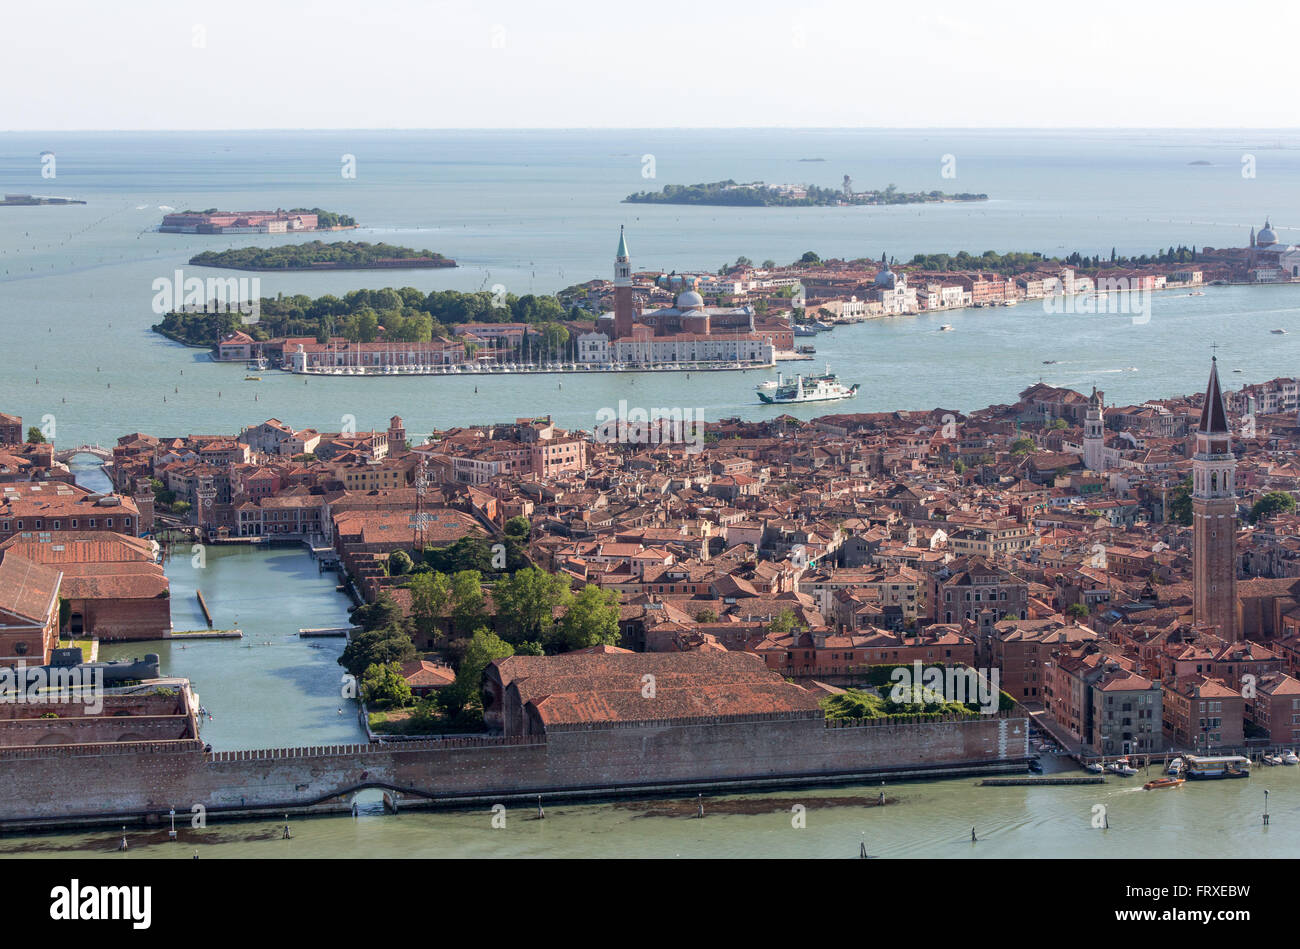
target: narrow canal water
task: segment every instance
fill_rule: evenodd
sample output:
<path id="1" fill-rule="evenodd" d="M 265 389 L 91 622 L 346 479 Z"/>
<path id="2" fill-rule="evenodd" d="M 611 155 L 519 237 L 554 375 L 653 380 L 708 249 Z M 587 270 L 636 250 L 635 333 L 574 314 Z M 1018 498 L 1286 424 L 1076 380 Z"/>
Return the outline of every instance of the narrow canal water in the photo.
<path id="1" fill-rule="evenodd" d="M 355 703 L 341 699 L 342 667 L 336 663 L 345 642 L 338 638 L 299 638 L 300 628 L 343 626 L 347 623 L 348 598 L 335 590 L 336 574 L 318 572 L 317 564 L 302 547 L 254 549 L 242 545 L 193 547 L 187 544 L 171 547 L 164 566 L 171 583 L 172 619 L 175 631 L 207 629 L 195 592 L 201 589 L 217 629 L 240 629 L 243 638 L 101 645 L 101 659 L 128 658 L 157 651 L 165 674 L 189 677 L 202 705 L 213 717 L 202 724 L 202 737 L 217 750 L 329 744 L 364 741 Z"/>

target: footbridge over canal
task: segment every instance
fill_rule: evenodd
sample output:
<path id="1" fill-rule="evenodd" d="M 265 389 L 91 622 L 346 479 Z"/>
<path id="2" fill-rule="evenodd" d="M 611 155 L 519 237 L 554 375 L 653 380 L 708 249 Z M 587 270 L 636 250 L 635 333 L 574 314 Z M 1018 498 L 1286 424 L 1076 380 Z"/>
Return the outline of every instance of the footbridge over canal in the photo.
<path id="1" fill-rule="evenodd" d="M 78 455 L 91 455 L 99 459 L 103 462 L 111 462 L 113 458 L 112 450 L 96 444 L 97 445 L 84 445 L 74 448 L 54 451 L 54 460 L 65 464 Z"/>

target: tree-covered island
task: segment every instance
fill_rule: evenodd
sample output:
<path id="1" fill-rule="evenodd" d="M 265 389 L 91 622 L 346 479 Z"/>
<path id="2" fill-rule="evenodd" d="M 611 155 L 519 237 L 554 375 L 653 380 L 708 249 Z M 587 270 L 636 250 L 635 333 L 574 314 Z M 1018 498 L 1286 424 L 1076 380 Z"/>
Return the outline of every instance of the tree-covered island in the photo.
<path id="1" fill-rule="evenodd" d="M 429 250 L 420 250 L 383 243 L 313 241 L 269 248 L 249 247 L 199 253 L 189 260 L 190 265 L 254 271 L 400 269 L 457 267 L 456 261 Z"/>
<path id="2" fill-rule="evenodd" d="M 950 194 L 941 191 L 903 192 L 891 184 L 884 190 L 854 191 L 847 177 L 841 189 L 824 188 L 813 185 L 769 185 L 763 182 L 738 183 L 732 180 L 686 185 L 666 185 L 659 192 L 640 192 L 629 195 L 624 199 L 625 203 L 652 203 L 682 205 L 756 207 L 815 207 L 912 204 L 975 201 L 987 200 L 987 194 L 962 193 Z"/>
<path id="3" fill-rule="evenodd" d="M 507 294 L 498 300 L 491 292 L 423 291 L 411 287 L 351 291 L 340 297 L 328 295 L 314 299 L 303 294 L 260 299 L 258 321 L 245 325 L 239 312 L 172 311 L 152 327 L 153 331 L 187 345 L 214 346 L 224 335 L 239 329 L 260 342 L 277 337 L 313 336 L 322 341 L 339 337 L 358 342 L 391 341 L 428 342 L 435 337 L 448 338 L 454 325 L 468 323 L 526 323 L 534 326 L 548 347 L 561 348 L 569 342 L 569 332 L 560 322 L 588 318 L 577 309 L 566 310 L 553 296 Z"/>

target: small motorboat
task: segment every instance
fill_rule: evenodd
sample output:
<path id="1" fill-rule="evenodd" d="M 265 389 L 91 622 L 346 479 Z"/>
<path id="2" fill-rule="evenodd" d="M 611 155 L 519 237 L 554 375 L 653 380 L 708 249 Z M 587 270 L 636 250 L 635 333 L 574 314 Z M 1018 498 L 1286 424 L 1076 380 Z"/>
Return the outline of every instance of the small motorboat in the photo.
<path id="1" fill-rule="evenodd" d="M 1057 364 L 1058 360 L 1044 360 L 1042 364 L 1045 365 L 1053 365 Z"/>
<path id="2" fill-rule="evenodd" d="M 1033 773 L 1038 774 L 1043 773 L 1043 768 L 1038 759 L 1030 759 L 1028 763 L 1028 770 Z"/>
<path id="3" fill-rule="evenodd" d="M 942 324 L 939 331 L 944 332 L 951 331 L 955 328 L 950 324 Z"/>
<path id="4" fill-rule="evenodd" d="M 1264 764 L 1271 766 L 1279 766 L 1283 764 L 1282 757 L 1279 755 L 1267 753 L 1262 755 L 1261 759 Z"/>
<path id="5" fill-rule="evenodd" d="M 261 381 L 261 377 L 252 375 L 246 375 L 243 381 Z"/>
<path id="6" fill-rule="evenodd" d="M 1178 776 L 1184 772 L 1184 763 L 1182 757 L 1177 757 L 1168 763 L 1167 770 L 1167 775 Z"/>
<path id="7" fill-rule="evenodd" d="M 1099 762 L 1094 762 L 1085 766 L 1085 770 L 1095 774 L 1103 774 L 1106 770 L 1103 764 Z"/>
<path id="8" fill-rule="evenodd" d="M 1127 759 L 1119 759 L 1107 767 L 1110 772 L 1119 776 L 1132 776 L 1137 774 L 1138 770 L 1130 766 Z"/>
<path id="9" fill-rule="evenodd" d="M 1161 777 L 1148 782 L 1144 786 L 1144 790 L 1152 790 L 1174 788 L 1180 787 L 1185 783 L 1185 779 L 1180 777 Z"/>
<path id="10" fill-rule="evenodd" d="M 1280 328 L 1276 328 L 1269 331 L 1273 334 L 1280 335 L 1287 335 L 1287 330 Z"/>
<path id="11" fill-rule="evenodd" d="M 1280 755 L 1283 765 L 1300 765 L 1300 757 L 1297 756 L 1293 750 L 1287 750 Z"/>

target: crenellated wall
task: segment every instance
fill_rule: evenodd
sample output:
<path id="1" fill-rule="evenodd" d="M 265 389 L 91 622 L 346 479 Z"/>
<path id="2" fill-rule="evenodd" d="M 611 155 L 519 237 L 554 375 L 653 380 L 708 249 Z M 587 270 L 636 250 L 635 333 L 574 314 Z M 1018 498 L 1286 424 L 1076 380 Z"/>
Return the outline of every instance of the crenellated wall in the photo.
<path id="1" fill-rule="evenodd" d="M 1028 757 L 1027 722 L 1023 717 L 988 716 L 970 720 L 837 724 L 814 717 L 740 716 L 728 718 L 551 730 L 545 737 L 483 738 L 212 753 L 203 753 L 196 743 L 71 745 L 29 749 L 0 749 L 0 825 L 17 826 L 158 817 L 174 807 L 180 816 L 200 804 L 211 817 L 347 808 L 356 789 L 381 786 L 396 791 L 398 800 L 454 803 L 530 794 L 583 793 L 600 796 L 711 785 L 735 787 L 777 782 L 816 783 L 836 776 L 1007 768 Z"/>

